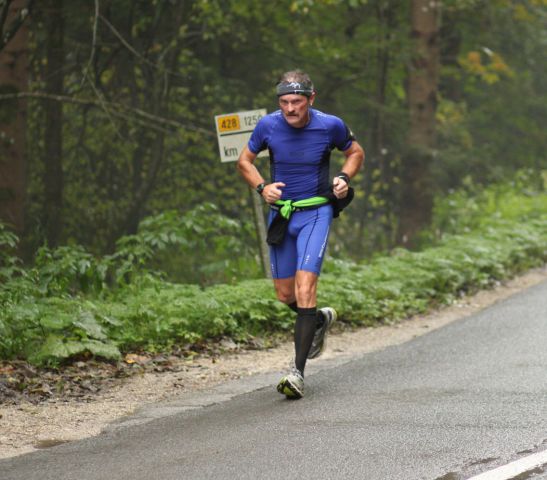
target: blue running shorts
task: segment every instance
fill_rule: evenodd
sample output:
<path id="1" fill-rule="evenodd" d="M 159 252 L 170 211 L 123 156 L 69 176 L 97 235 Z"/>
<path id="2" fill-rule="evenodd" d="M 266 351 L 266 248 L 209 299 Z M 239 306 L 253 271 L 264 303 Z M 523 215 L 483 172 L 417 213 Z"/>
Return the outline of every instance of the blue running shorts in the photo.
<path id="1" fill-rule="evenodd" d="M 285 237 L 281 245 L 270 246 L 270 260 L 273 279 L 280 279 L 294 277 L 297 270 L 309 271 L 319 275 L 324 257 L 333 215 L 332 206 L 328 204 L 314 209 L 297 211 L 292 214 Z M 270 209 L 269 224 L 278 212 Z"/>

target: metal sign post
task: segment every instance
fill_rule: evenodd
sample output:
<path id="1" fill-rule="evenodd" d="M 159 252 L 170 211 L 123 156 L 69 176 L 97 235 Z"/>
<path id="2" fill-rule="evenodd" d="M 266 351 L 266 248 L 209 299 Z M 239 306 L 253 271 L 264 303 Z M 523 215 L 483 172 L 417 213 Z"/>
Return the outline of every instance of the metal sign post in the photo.
<path id="1" fill-rule="evenodd" d="M 262 200 L 259 197 L 256 192 L 251 189 L 249 189 L 252 197 L 254 217 L 258 240 L 260 256 L 263 269 L 265 276 L 270 279 L 272 278 L 269 260 L 268 246 L 266 240 L 266 230 Z"/>
<path id="2" fill-rule="evenodd" d="M 266 109 L 248 111 L 214 116 L 219 146 L 220 157 L 222 162 L 226 162 L 237 161 L 241 152 L 247 144 L 253 130 L 256 125 L 261 118 L 267 114 Z M 271 278 L 271 271 L 269 266 L 268 247 L 266 241 L 266 229 L 262 202 L 256 193 L 250 188 L 252 200 L 255 226 L 257 233 L 261 261 L 264 273 L 267 278 Z M 261 152 L 257 157 L 264 157 L 268 156 L 268 152 Z"/>

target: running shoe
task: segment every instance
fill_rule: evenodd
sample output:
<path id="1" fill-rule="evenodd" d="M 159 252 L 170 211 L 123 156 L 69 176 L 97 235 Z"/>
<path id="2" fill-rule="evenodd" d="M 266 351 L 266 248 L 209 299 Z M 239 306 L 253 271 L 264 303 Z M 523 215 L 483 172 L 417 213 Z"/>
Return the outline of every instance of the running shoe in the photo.
<path id="1" fill-rule="evenodd" d="M 333 308 L 329 307 L 325 307 L 318 310 L 323 313 L 324 320 L 323 325 L 316 329 L 312 345 L 308 354 L 308 359 L 313 359 L 318 357 L 322 354 L 326 347 L 326 335 L 332 324 L 336 321 L 337 317 L 337 313 Z"/>
<path id="2" fill-rule="evenodd" d="M 299 399 L 303 397 L 304 393 L 304 381 L 302 373 L 294 366 L 291 366 L 289 373 L 282 377 L 280 381 L 277 386 L 277 391 L 282 394 L 286 395 L 287 398 L 295 399 Z"/>

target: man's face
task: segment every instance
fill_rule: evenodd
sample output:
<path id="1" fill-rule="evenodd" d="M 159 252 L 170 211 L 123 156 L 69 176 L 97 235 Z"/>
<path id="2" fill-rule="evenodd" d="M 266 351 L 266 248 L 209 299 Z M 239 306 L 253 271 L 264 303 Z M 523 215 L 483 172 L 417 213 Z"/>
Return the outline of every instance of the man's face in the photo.
<path id="1" fill-rule="evenodd" d="M 301 128 L 307 125 L 309 118 L 309 108 L 313 102 L 315 94 L 312 94 L 309 98 L 303 95 L 297 94 L 289 94 L 279 97 L 279 104 L 285 119 L 293 128 Z"/>

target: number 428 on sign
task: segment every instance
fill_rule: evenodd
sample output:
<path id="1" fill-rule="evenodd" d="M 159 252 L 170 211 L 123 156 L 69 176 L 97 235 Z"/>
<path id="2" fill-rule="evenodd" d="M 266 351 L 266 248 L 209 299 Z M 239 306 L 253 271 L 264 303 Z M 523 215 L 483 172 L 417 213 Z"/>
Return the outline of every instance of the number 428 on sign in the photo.
<path id="1" fill-rule="evenodd" d="M 239 115 L 231 115 L 218 118 L 218 128 L 219 132 L 237 131 L 241 129 Z"/>

